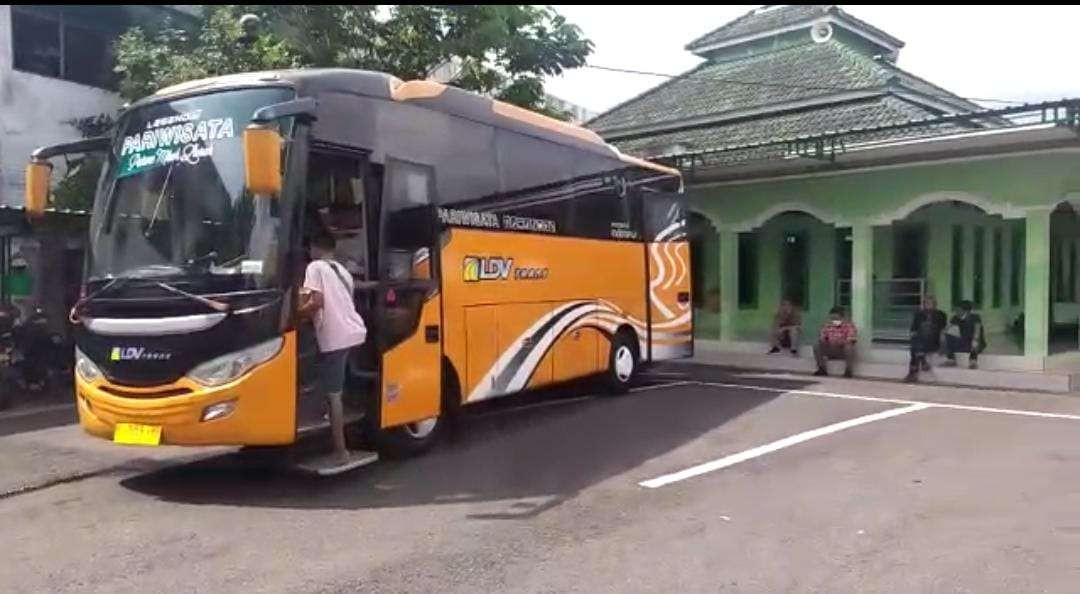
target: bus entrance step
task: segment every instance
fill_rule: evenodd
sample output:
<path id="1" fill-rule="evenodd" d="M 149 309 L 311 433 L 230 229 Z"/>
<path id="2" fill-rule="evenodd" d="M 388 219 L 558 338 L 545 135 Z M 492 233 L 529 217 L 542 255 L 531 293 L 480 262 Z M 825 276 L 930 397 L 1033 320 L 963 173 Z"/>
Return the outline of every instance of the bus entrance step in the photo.
<path id="1" fill-rule="evenodd" d="M 304 460 L 297 461 L 296 465 L 300 470 L 322 476 L 331 476 L 340 474 L 366 466 L 378 461 L 379 457 L 376 452 L 363 450 L 352 450 L 348 461 L 342 461 L 334 454 L 326 454 Z"/>

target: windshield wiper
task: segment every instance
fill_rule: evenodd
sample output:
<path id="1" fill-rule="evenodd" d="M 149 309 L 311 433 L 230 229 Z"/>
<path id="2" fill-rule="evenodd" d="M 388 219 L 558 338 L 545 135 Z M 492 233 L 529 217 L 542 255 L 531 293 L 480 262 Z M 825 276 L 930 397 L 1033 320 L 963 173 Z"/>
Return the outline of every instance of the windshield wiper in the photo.
<path id="1" fill-rule="evenodd" d="M 185 267 L 190 268 L 204 261 L 209 261 L 211 266 L 215 265 L 213 261 L 217 258 L 218 254 L 216 250 L 211 250 L 205 254 L 188 259 L 184 264 Z"/>
<path id="2" fill-rule="evenodd" d="M 80 310 L 87 304 L 98 299 L 108 291 L 119 288 L 127 282 L 136 277 L 130 276 L 116 276 L 92 293 L 79 299 L 73 306 L 69 313 L 69 321 L 74 324 L 78 324 Z"/>
<path id="3" fill-rule="evenodd" d="M 168 187 L 171 180 L 171 176 L 175 167 L 176 163 L 174 160 L 170 165 L 168 170 L 152 214 L 152 216 L 144 233 L 145 237 L 149 238 L 158 217 L 158 213 Z"/>
<path id="4" fill-rule="evenodd" d="M 119 288 L 130 280 L 137 279 L 147 280 L 143 277 L 128 275 L 121 275 L 113 278 L 100 288 L 89 295 L 80 299 L 72 308 L 69 314 L 69 320 L 73 323 L 78 323 L 80 311 L 86 305 L 101 298 L 105 293 Z M 231 305 L 226 302 L 219 301 L 188 292 L 169 284 L 158 281 L 151 281 L 157 286 L 172 293 L 188 298 L 219 312 L 231 313 Z"/>
<path id="5" fill-rule="evenodd" d="M 227 313 L 231 311 L 231 305 L 226 302 L 217 301 L 206 297 L 185 291 L 169 284 L 158 281 L 153 281 L 157 286 L 170 292 L 187 298 L 202 304 L 216 311 Z"/>

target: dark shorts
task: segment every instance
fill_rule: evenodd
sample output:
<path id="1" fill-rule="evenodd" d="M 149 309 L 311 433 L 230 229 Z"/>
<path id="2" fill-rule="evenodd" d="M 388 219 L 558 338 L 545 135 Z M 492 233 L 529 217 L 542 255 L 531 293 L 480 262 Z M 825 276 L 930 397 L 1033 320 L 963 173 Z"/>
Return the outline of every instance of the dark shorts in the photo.
<path id="1" fill-rule="evenodd" d="M 319 352 L 317 358 L 317 379 L 320 395 L 325 396 L 343 392 L 349 348 L 328 352 Z"/>

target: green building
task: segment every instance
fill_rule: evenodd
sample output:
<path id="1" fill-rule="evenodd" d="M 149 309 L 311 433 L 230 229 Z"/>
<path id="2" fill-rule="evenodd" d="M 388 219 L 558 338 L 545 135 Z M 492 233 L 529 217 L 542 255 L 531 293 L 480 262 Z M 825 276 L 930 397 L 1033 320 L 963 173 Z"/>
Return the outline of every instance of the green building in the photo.
<path id="1" fill-rule="evenodd" d="M 865 363 L 903 364 L 910 317 L 923 295 L 933 295 L 946 312 L 962 299 L 972 300 L 984 321 L 989 343 L 983 369 L 1025 371 L 1080 370 L 1080 260 L 1080 136 L 1080 101 L 1065 100 L 1035 105 L 973 103 L 895 66 L 903 42 L 833 6 L 781 6 L 759 8 L 687 44 L 705 62 L 591 120 L 588 125 L 624 152 L 678 165 L 684 171 L 691 215 L 698 348 L 724 353 L 761 353 L 778 301 L 788 297 L 804 310 L 804 331 L 813 336 L 833 305 L 844 305 L 861 332 L 860 357 Z"/>

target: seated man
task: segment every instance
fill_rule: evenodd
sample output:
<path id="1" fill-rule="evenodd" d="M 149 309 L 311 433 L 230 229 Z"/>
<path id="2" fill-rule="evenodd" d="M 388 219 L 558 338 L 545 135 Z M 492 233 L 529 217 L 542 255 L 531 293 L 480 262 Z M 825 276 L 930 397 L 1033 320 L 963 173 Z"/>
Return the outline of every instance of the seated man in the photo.
<path id="1" fill-rule="evenodd" d="M 945 331 L 946 366 L 953 367 L 957 365 L 955 354 L 959 352 L 969 353 L 969 369 L 978 369 L 977 357 L 987 346 L 980 316 L 972 312 L 973 306 L 971 301 L 965 300 L 960 303 L 956 312 Z"/>
<path id="2" fill-rule="evenodd" d="M 843 359 L 846 364 L 844 377 L 852 378 L 855 355 L 855 345 L 857 337 L 857 333 L 855 325 L 844 318 L 844 308 L 836 306 L 829 311 L 829 319 L 822 327 L 818 343 L 814 347 L 814 354 L 817 365 L 815 376 L 827 376 L 827 359 Z"/>
<path id="3" fill-rule="evenodd" d="M 792 355 L 798 356 L 798 342 L 801 329 L 801 317 L 799 312 L 788 299 L 781 302 L 775 315 L 770 335 L 771 343 L 770 354 L 778 353 L 783 348 L 789 348 Z"/>
<path id="4" fill-rule="evenodd" d="M 910 357 L 909 372 L 904 381 L 917 383 L 919 370 L 928 371 L 929 367 L 927 356 L 940 350 L 942 333 L 945 328 L 947 319 L 945 313 L 937 309 L 936 300 L 931 296 L 925 296 L 922 302 L 922 307 L 914 314 L 910 330 Z"/>

